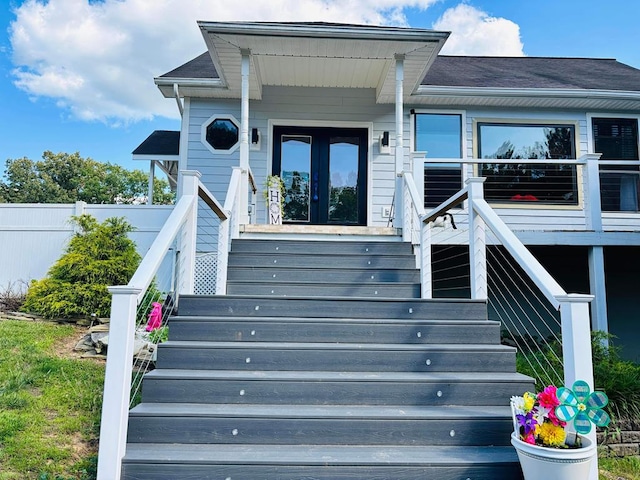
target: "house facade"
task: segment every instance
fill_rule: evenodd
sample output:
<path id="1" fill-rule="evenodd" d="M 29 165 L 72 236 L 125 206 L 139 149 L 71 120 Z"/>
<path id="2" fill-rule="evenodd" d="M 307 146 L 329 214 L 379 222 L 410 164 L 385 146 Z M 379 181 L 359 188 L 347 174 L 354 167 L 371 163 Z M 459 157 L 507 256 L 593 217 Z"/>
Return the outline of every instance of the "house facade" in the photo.
<path id="1" fill-rule="evenodd" d="M 218 198 L 225 198 L 234 167 L 250 171 L 260 194 L 269 175 L 277 175 L 285 182 L 283 229 L 321 232 L 324 227 L 380 234 L 401 226 L 402 209 L 398 204 L 398 184 L 401 172 L 411 171 L 427 211 L 454 195 L 469 177 L 484 177 L 485 198 L 522 241 L 567 290 L 593 294 L 591 327 L 617 335 L 627 358 L 640 359 L 638 320 L 640 276 L 639 134 L 640 108 L 640 71 L 609 58 L 460 57 L 438 55 L 449 33 L 427 30 L 317 23 L 198 23 L 208 51 L 154 80 L 165 97 L 176 101 L 182 115 L 181 132 L 157 132 L 134 154 L 173 175 L 180 170 L 199 171 L 202 182 Z M 463 246 L 463 238 L 453 226 L 465 209 L 453 209 L 437 234 L 434 252 Z M 266 204 L 261 194 L 240 223 L 268 224 Z"/>

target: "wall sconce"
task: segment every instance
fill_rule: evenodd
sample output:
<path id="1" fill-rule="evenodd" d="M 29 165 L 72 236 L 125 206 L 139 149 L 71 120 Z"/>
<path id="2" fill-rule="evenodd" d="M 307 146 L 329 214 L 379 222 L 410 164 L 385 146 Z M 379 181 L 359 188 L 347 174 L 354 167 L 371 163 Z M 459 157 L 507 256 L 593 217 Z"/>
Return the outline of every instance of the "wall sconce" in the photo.
<path id="1" fill-rule="evenodd" d="M 379 148 L 380 154 L 385 155 L 391 154 L 390 150 L 389 133 L 389 131 L 385 131 L 380 135 L 379 142 Z"/>
<path id="2" fill-rule="evenodd" d="M 252 128 L 251 130 L 250 141 L 250 150 L 260 150 L 261 148 L 261 138 L 260 131 L 256 128 Z"/>

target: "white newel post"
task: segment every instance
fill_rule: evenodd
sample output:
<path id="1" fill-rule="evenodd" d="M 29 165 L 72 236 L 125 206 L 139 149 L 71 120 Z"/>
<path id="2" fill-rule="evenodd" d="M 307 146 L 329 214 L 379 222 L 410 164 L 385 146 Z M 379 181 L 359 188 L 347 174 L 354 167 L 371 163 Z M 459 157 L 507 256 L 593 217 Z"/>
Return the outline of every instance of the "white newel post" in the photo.
<path id="1" fill-rule="evenodd" d="M 571 389 L 575 380 L 585 380 L 590 388 L 594 392 L 593 364 L 591 345 L 591 334 L 589 310 L 589 304 L 593 299 L 593 295 L 573 294 L 555 297 L 560 303 L 561 327 L 565 386 Z M 590 480 L 598 480 L 597 455 L 593 462 Z M 596 442 L 596 431 L 595 426 L 587 436 L 595 444 Z"/>
<path id="2" fill-rule="evenodd" d="M 198 197 L 198 188 L 200 173 L 195 171 L 180 171 L 182 187 L 182 195 L 193 196 L 193 202 L 191 208 L 180 233 L 178 246 L 179 256 L 178 289 L 177 294 L 193 294 L 194 290 L 195 265 L 197 233 Z"/>
<path id="3" fill-rule="evenodd" d="M 476 212 L 474 208 L 474 201 L 483 199 L 483 184 L 486 178 L 482 177 L 474 177 L 466 180 L 467 187 L 469 192 L 469 244 L 470 266 L 471 298 L 481 300 L 487 300 L 488 296 L 487 279 L 486 252 L 486 226 L 484 221 Z"/>
<path id="4" fill-rule="evenodd" d="M 227 268 L 230 239 L 230 220 L 227 219 L 220 222 L 218 234 L 218 246 L 216 270 L 216 295 L 226 295 Z"/>
<path id="5" fill-rule="evenodd" d="M 428 299 L 433 298 L 432 271 L 432 260 L 431 237 L 431 223 L 426 223 L 422 222 L 420 231 L 421 239 L 420 249 L 421 255 L 421 298 Z"/>
<path id="6" fill-rule="evenodd" d="M 97 480 L 119 480 L 121 476 L 121 463 L 125 453 L 129 410 L 133 356 L 137 299 L 142 289 L 125 286 L 113 286 L 108 289 L 112 296 L 112 305 L 109 329 L 109 346 L 107 354 L 99 444 L 99 451 L 97 475 Z"/>

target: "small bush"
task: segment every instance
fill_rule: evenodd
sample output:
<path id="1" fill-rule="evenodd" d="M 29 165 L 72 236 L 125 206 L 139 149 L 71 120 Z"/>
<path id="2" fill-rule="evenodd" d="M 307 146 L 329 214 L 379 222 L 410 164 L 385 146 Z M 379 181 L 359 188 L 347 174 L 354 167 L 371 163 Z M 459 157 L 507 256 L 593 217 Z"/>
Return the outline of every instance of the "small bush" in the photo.
<path id="1" fill-rule="evenodd" d="M 0 312 L 7 311 L 18 311 L 22 305 L 24 303 L 27 289 L 27 284 L 23 281 L 16 282 L 10 282 L 4 287 L 0 289 Z"/>
<path id="2" fill-rule="evenodd" d="M 98 316 L 109 316 L 111 296 L 106 288 L 111 285 L 120 285 L 127 284 L 140 262 L 140 257 L 133 242 L 127 236 L 134 228 L 122 218 L 108 218 L 101 224 L 88 214 L 72 218 L 80 230 L 72 237 L 64 254 L 51 268 L 44 279 L 32 282 L 28 290 L 22 310 L 41 315 L 46 318 L 53 318 L 97 315 Z"/>

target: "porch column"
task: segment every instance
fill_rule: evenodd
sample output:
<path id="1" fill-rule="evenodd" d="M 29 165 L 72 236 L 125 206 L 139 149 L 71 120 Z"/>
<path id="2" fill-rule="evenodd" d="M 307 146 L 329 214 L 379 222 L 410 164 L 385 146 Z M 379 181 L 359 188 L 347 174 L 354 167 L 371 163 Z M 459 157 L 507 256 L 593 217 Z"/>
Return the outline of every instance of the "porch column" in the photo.
<path id="1" fill-rule="evenodd" d="M 396 134 L 395 139 L 395 197 L 394 220 L 394 228 L 403 228 L 403 182 L 402 173 L 404 169 L 404 156 L 403 133 L 404 124 L 403 119 L 404 108 L 403 101 L 404 60 L 404 55 L 395 55 L 396 69 L 396 84 L 395 107 Z"/>
<path id="2" fill-rule="evenodd" d="M 147 204 L 152 206 L 153 202 L 153 193 L 154 185 L 155 169 L 156 161 L 151 159 L 150 164 L 150 169 L 148 183 L 148 195 Z"/>
<path id="3" fill-rule="evenodd" d="M 605 278 L 603 246 L 594 245 L 589 248 L 588 257 L 590 292 L 594 297 L 591 307 L 592 322 L 591 329 L 608 332 L 608 325 Z M 586 176 L 584 184 L 586 201 L 585 215 L 586 219 L 586 228 L 595 232 L 602 232 L 603 228 L 602 217 L 600 183 L 599 161 L 601 154 L 584 154 Z"/>
<path id="4" fill-rule="evenodd" d="M 249 88 L 250 58 L 251 52 L 247 49 L 242 49 L 241 52 L 242 57 L 241 62 L 241 124 L 240 147 L 240 164 L 242 175 L 240 186 L 238 211 L 239 215 L 238 220 L 239 224 L 249 224 L 248 205 L 248 193 L 249 147 Z"/>

